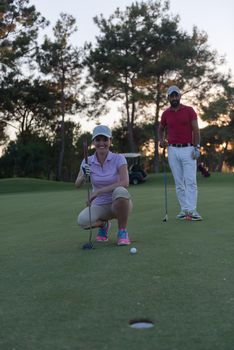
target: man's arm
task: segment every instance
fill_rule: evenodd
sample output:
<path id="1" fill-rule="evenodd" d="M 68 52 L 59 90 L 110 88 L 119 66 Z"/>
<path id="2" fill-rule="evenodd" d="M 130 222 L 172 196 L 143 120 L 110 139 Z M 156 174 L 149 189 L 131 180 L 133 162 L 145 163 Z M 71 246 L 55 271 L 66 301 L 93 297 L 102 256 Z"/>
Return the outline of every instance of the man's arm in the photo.
<path id="1" fill-rule="evenodd" d="M 192 154 L 192 158 L 194 159 L 198 159 L 200 156 L 200 132 L 197 119 L 192 121 L 193 139 L 194 150 L 193 150 Z"/>
<path id="2" fill-rule="evenodd" d="M 166 129 L 160 122 L 158 130 L 158 135 L 159 145 L 162 149 L 163 148 L 167 147 L 167 143 L 168 145 L 166 138 Z"/>
<path id="3" fill-rule="evenodd" d="M 198 146 L 200 147 L 200 132 L 197 119 L 192 121 L 193 138 L 193 144 L 195 147 Z"/>

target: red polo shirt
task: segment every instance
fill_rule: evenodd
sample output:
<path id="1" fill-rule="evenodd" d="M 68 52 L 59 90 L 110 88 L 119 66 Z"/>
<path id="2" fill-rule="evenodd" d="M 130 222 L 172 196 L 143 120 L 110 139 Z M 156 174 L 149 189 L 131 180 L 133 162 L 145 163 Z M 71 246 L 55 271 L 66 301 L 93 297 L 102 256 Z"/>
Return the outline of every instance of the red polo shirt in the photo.
<path id="1" fill-rule="evenodd" d="M 192 143 L 192 126 L 191 122 L 197 119 L 197 115 L 192 107 L 181 104 L 177 112 L 170 107 L 163 112 L 161 119 L 161 124 L 163 127 L 167 127 L 167 131 L 168 143 L 171 144 L 179 143 L 183 144 L 188 143 Z"/>

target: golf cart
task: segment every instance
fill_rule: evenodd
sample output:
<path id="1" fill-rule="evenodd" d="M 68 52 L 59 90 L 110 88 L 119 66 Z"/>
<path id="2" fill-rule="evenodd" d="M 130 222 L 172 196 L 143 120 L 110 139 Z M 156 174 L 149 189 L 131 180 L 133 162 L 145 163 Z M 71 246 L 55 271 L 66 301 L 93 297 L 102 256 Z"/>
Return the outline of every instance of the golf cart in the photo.
<path id="1" fill-rule="evenodd" d="M 123 153 L 123 154 L 127 160 L 128 163 L 129 179 L 130 184 L 136 185 L 144 182 L 146 178 L 147 175 L 142 164 L 140 162 L 141 158 L 141 154 L 139 153 Z"/>

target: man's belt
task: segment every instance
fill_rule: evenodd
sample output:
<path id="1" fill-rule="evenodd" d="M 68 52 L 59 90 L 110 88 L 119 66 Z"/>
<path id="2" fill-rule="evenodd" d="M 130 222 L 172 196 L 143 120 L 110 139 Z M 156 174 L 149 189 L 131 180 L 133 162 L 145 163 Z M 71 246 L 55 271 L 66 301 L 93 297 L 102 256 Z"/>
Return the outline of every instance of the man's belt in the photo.
<path id="1" fill-rule="evenodd" d="M 176 147 L 184 147 L 193 146 L 193 144 L 191 143 L 179 144 L 181 143 L 178 143 L 174 144 L 169 144 L 169 146 Z"/>

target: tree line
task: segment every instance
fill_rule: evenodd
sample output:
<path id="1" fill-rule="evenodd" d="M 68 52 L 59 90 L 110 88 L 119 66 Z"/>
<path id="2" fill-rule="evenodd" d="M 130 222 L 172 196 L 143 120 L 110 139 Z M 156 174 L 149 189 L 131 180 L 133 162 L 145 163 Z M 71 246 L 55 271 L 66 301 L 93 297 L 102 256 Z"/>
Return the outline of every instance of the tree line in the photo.
<path id="1" fill-rule="evenodd" d="M 81 47 L 77 47 L 72 44 L 72 36 L 77 30 L 76 19 L 71 15 L 62 12 L 53 29 L 53 38 L 45 36 L 40 43 L 37 36 L 49 23 L 28 0 L 7 0 L 0 3 L 0 65 L 2 73 L 0 79 L 0 145 L 5 147 L 0 160 L 0 177 L 29 176 L 61 180 L 73 180 L 76 174 L 78 165 L 83 156 L 82 145 L 81 117 L 99 122 L 99 117 L 108 111 L 110 103 L 118 105 L 121 117 L 118 125 L 113 128 L 114 144 L 115 150 L 119 152 L 140 152 L 149 155 L 147 165 L 150 171 L 158 172 L 160 168 L 157 131 L 161 112 L 167 106 L 166 92 L 168 85 L 177 84 L 183 92 L 183 101 L 195 106 L 201 119 L 208 124 L 202 130 L 202 161 L 213 171 L 221 171 L 224 163 L 229 167 L 234 166 L 234 135 L 233 82 L 231 72 L 223 74 L 219 68 L 224 62 L 217 52 L 210 49 L 207 34 L 194 26 L 192 35 L 181 29 L 179 16 L 170 15 L 169 1 L 134 2 L 123 10 L 117 8 L 109 18 L 99 15 L 93 18 L 99 32 L 94 43 L 86 43 Z M 9 140 L 9 126 L 16 128 L 16 140 Z M 91 142 L 91 135 L 87 133 L 87 136 Z"/>

